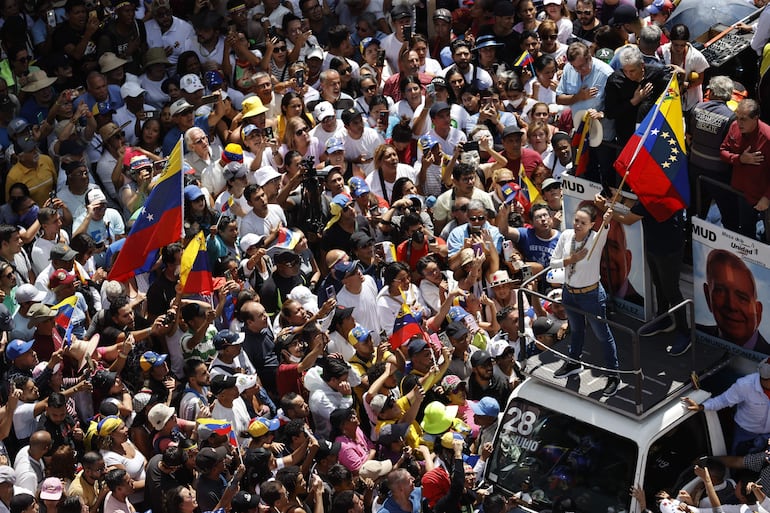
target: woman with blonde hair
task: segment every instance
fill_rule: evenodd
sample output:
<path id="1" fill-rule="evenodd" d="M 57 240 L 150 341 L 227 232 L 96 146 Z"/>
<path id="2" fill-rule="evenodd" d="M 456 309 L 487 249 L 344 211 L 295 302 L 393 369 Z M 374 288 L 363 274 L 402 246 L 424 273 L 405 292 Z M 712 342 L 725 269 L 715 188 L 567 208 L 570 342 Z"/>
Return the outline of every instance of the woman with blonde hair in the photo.
<path id="1" fill-rule="evenodd" d="M 565 0 L 544 0 L 544 7 L 548 19 L 552 20 L 558 27 L 558 41 L 561 43 L 566 45 L 571 37 L 572 37 L 573 27 Z"/>
<path id="2" fill-rule="evenodd" d="M 563 67 L 566 61 L 566 53 L 568 45 L 562 42 L 559 26 L 553 19 L 547 19 L 542 21 L 537 30 L 541 42 L 540 47 L 541 53 L 553 57 L 556 61 L 559 68 Z M 571 23 L 570 25 L 570 34 L 571 32 Z"/>
<path id="3" fill-rule="evenodd" d="M 285 133 L 282 139 L 283 144 L 279 150 L 282 158 L 290 150 L 296 150 L 305 158 L 312 156 L 317 164 L 320 160 L 320 156 L 324 153 L 324 148 L 317 138 L 310 136 L 307 122 L 301 117 L 294 117 L 287 120 Z"/>
<path id="4" fill-rule="evenodd" d="M 375 149 L 373 160 L 375 171 L 366 177 L 366 181 L 371 191 L 377 195 L 384 198 L 388 203 L 391 203 L 395 183 L 397 179 L 404 177 L 409 178 L 413 183 L 417 183 L 417 174 L 413 168 L 407 164 L 400 163 L 396 148 L 390 144 L 382 144 Z"/>
<path id="5" fill-rule="evenodd" d="M 541 120 L 536 120 L 528 125 L 527 130 L 527 147 L 539 153 L 543 160 L 550 157 L 553 152 L 552 148 L 550 144 L 551 134 L 550 126 L 545 122 Z"/>
<path id="6" fill-rule="evenodd" d="M 129 500 L 139 511 L 143 511 L 144 496 L 146 459 L 129 438 L 129 429 L 120 417 L 111 415 L 103 418 L 97 425 L 96 435 L 98 436 L 97 443 L 105 463 L 107 467 L 124 469 L 133 481 L 133 491 L 129 496 Z"/>

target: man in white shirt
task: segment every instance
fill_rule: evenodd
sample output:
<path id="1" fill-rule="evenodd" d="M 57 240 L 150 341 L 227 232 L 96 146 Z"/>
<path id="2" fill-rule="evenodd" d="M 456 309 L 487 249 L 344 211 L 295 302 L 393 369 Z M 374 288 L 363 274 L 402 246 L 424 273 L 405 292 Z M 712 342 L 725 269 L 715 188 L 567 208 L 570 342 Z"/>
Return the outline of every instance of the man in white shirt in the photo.
<path id="1" fill-rule="evenodd" d="M 22 447 L 17 454 L 14 463 L 14 468 L 18 477 L 17 480 L 17 485 L 30 490 L 37 490 L 39 486 L 45 478 L 45 465 L 42 457 L 49 451 L 52 441 L 51 435 L 46 431 L 35 431 L 30 438 L 29 445 Z"/>
<path id="2" fill-rule="evenodd" d="M 183 51 L 187 41 L 193 39 L 195 33 L 191 24 L 173 15 L 169 0 L 153 0 L 152 5 L 152 18 L 145 22 L 148 48 L 163 48 L 168 52 L 167 57 L 170 64 L 176 66 L 179 56 Z"/>
<path id="3" fill-rule="evenodd" d="M 119 126 L 124 127 L 125 139 L 127 144 L 132 145 L 137 145 L 140 139 L 142 123 L 137 123 L 137 119 L 141 118 L 142 122 L 146 117 L 143 113 L 156 110 L 150 105 L 144 103 L 145 91 L 136 81 L 128 80 L 120 87 L 120 94 L 124 101 L 124 105 L 117 109 L 113 117 L 113 121 Z"/>
<path id="4" fill-rule="evenodd" d="M 233 432 L 235 432 L 240 445 L 246 447 L 251 440 L 250 436 L 244 437 L 240 435 L 247 432 L 250 421 L 250 417 L 245 402 L 239 397 L 240 392 L 237 386 L 237 378 L 234 376 L 221 374 L 212 378 L 211 383 L 211 392 L 216 398 L 215 402 L 212 404 L 211 411 L 212 418 L 226 420 L 231 424 Z"/>
<path id="5" fill-rule="evenodd" d="M 441 75 L 444 77 L 451 68 L 456 67 L 463 75 L 467 84 L 474 85 L 480 90 L 485 90 L 493 87 L 493 80 L 487 71 L 479 68 L 471 63 L 472 56 L 470 46 L 467 40 L 457 39 L 450 45 L 452 52 L 453 65 L 443 69 Z"/>
<path id="6" fill-rule="evenodd" d="M 353 107 L 351 107 L 342 112 L 341 117 L 345 127 L 345 159 L 355 165 L 359 165 L 364 174 L 368 175 L 374 171 L 374 153 L 377 148 L 385 142 L 382 137 L 376 130 L 365 125 L 363 120 L 362 113 Z"/>
<path id="7" fill-rule="evenodd" d="M 227 330 L 222 330 L 217 333 L 213 339 L 214 346 L 217 351 L 217 356 L 212 362 L 210 371 L 212 378 L 218 375 L 233 375 L 238 373 L 251 375 L 256 373 L 256 370 L 246 354 L 241 349 L 242 340 L 237 334 Z"/>
<path id="8" fill-rule="evenodd" d="M 393 28 L 393 32 L 381 40 L 381 47 L 386 53 L 387 60 L 392 70 L 398 70 L 399 55 L 403 46 L 409 42 L 404 40 L 404 27 L 411 26 L 412 18 L 412 12 L 410 7 L 406 3 L 393 6 L 390 12 Z"/>
<path id="9" fill-rule="evenodd" d="M 343 261 L 335 264 L 332 270 L 335 279 L 339 280 L 343 286 L 337 294 L 337 304 L 342 306 L 355 307 L 357 314 L 355 321 L 368 330 L 380 333 L 381 325 L 377 312 L 377 300 L 378 290 L 373 278 L 369 275 L 364 275 L 358 262 Z"/>
<path id="10" fill-rule="evenodd" d="M 256 184 L 251 184 L 245 188 L 244 195 L 253 210 L 243 217 L 240 227 L 240 233 L 243 235 L 250 233 L 267 236 L 272 232 L 277 234 L 277 231 L 280 226 L 288 226 L 283 209 L 278 204 L 269 204 L 264 190 Z M 268 242 L 272 244 L 272 239 Z M 266 241 L 266 246 L 269 245 Z"/>

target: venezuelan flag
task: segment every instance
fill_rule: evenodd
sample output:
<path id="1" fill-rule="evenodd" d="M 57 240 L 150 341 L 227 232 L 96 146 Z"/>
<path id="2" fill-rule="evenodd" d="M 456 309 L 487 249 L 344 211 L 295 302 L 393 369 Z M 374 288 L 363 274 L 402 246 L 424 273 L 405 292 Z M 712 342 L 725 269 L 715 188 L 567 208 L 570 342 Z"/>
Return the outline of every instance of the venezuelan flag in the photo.
<path id="1" fill-rule="evenodd" d="M 183 204 L 182 143 L 181 138 L 169 157 L 166 167 L 150 193 L 121 250 L 108 276 L 110 280 L 124 281 L 132 277 L 136 269 L 143 264 L 149 253 L 179 240 L 183 234 Z"/>
<path id="2" fill-rule="evenodd" d="M 613 167 L 621 175 L 627 175 L 626 180 L 643 205 L 658 222 L 665 221 L 678 211 L 688 206 L 690 197 L 687 160 L 684 133 L 681 99 L 677 77 L 674 73 L 669 85 L 644 119 L 621 152 Z"/>
<path id="3" fill-rule="evenodd" d="M 517 196 L 517 199 L 524 209 L 525 212 L 529 212 L 533 203 L 539 198 L 540 194 L 536 186 L 534 185 L 526 174 L 523 166 L 521 165 L 519 175 L 519 184 L 520 189 Z"/>
<path id="4" fill-rule="evenodd" d="M 211 294 L 213 290 L 213 281 L 209 266 L 209 262 L 205 237 L 201 230 L 190 242 L 185 249 L 182 255 L 180 269 L 180 283 L 184 293 L 188 293 Z"/>
<path id="5" fill-rule="evenodd" d="M 235 197 L 231 196 L 227 199 L 227 201 L 222 204 L 221 208 L 221 212 L 225 212 L 229 210 L 232 206 L 234 203 L 234 198 Z"/>
<path id="6" fill-rule="evenodd" d="M 285 228 L 280 228 L 275 243 L 276 246 L 283 247 L 290 249 L 293 249 L 300 240 L 301 236 L 299 232 L 291 229 Z"/>
<path id="7" fill-rule="evenodd" d="M 590 114 L 586 111 L 573 135 L 571 143 L 574 154 L 574 164 L 575 162 L 574 176 L 580 176 L 584 174 L 587 168 L 589 161 L 589 153 L 588 149 L 589 145 L 589 135 L 591 120 Z"/>
<path id="8" fill-rule="evenodd" d="M 52 309 L 58 311 L 54 320 L 55 324 L 55 328 L 52 333 L 56 350 L 63 346 L 67 347 L 71 345 L 72 339 L 72 331 L 73 329 L 71 321 L 75 306 L 77 302 L 77 297 L 73 295 L 57 304 Z"/>
<path id="9" fill-rule="evenodd" d="M 514 61 L 514 66 L 523 68 L 528 67 L 533 76 L 535 76 L 534 67 L 534 59 L 529 52 L 525 51 Z"/>
<path id="10" fill-rule="evenodd" d="M 393 332 L 390 338 L 391 349 L 396 349 L 410 340 L 413 336 L 423 334 L 420 324 L 420 316 L 414 314 L 410 308 L 405 300 L 395 320 Z"/>
<path id="11" fill-rule="evenodd" d="M 228 436 L 232 431 L 232 425 L 225 420 L 209 418 L 197 418 L 197 423 L 217 434 L 223 436 Z"/>

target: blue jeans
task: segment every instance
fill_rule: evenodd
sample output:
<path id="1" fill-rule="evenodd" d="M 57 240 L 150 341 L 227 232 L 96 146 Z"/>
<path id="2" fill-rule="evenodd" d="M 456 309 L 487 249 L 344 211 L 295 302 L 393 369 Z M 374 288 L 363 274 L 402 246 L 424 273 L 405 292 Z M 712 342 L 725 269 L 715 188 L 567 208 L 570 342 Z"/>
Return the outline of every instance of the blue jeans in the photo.
<path id="1" fill-rule="evenodd" d="M 568 307 L 574 307 L 602 318 L 606 318 L 606 305 L 607 295 L 600 283 L 597 288 L 590 292 L 579 294 L 571 294 L 567 287 L 563 287 L 563 304 Z M 583 314 L 567 307 L 567 312 L 570 334 L 569 357 L 580 360 L 585 339 L 586 319 Z M 616 344 L 609 325 L 591 317 L 589 323 L 595 335 L 604 347 L 606 367 L 612 369 L 619 369 Z"/>

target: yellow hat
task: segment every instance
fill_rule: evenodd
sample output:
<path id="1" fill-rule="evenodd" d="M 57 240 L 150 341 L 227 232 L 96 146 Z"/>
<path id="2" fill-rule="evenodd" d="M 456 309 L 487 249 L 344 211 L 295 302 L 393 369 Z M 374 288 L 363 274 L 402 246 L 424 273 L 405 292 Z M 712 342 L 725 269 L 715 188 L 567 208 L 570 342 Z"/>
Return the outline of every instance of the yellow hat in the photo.
<path id="1" fill-rule="evenodd" d="M 97 431 L 98 435 L 103 437 L 108 436 L 118 429 L 123 425 L 123 421 L 117 416 L 112 415 L 104 418 L 97 424 Z"/>
<path id="2" fill-rule="evenodd" d="M 242 117 L 247 118 L 256 116 L 260 114 L 266 113 L 269 109 L 264 106 L 261 100 L 258 96 L 253 96 L 243 100 L 242 105 Z"/>

